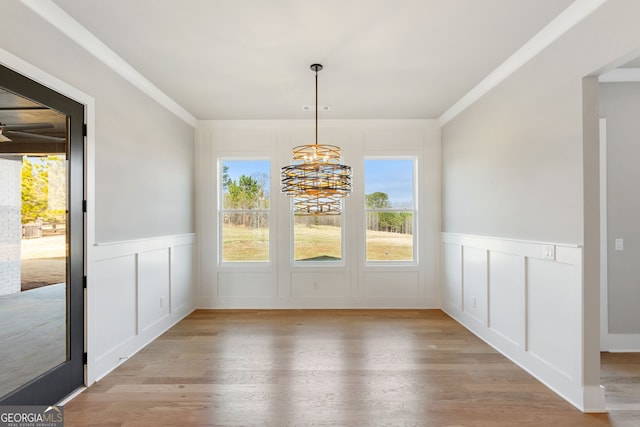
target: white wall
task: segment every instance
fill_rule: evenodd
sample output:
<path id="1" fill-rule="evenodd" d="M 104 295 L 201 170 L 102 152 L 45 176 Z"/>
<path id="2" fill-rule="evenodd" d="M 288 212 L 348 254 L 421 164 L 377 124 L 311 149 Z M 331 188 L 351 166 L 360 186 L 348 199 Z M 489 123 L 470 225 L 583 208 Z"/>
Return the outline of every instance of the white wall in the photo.
<path id="1" fill-rule="evenodd" d="M 87 383 L 90 384 L 194 309 L 193 292 L 195 282 L 192 272 L 195 239 L 194 190 L 194 129 L 143 93 L 17 1 L 2 1 L 3 16 L 12 16 L 0 26 L 0 63 L 26 75 L 86 105 L 89 133 L 86 152 L 86 185 L 89 210 L 87 217 L 87 338 L 88 364 Z"/>
<path id="2" fill-rule="evenodd" d="M 560 305 L 551 315 L 550 321 L 561 325 L 571 316 L 571 322 L 579 322 L 582 338 L 572 343 L 571 353 L 578 351 L 583 361 L 579 382 L 584 396 L 575 395 L 570 400 L 583 410 L 603 410 L 603 400 L 599 390 L 599 274 L 598 183 L 597 82 L 584 78 L 636 57 L 640 51 L 640 29 L 636 18 L 640 12 L 640 3 L 621 0 L 610 0 L 445 126 L 442 131 L 443 173 L 443 231 L 477 237 L 488 236 L 507 240 L 514 239 L 582 247 L 581 279 L 582 311 L 576 311 L 570 306 Z M 547 348 L 541 352 L 547 354 L 562 349 L 551 336 L 539 343 Z M 567 286 L 562 269 L 551 269 L 549 280 Z M 541 379 L 546 375 L 542 368 L 534 367 L 531 372 Z M 562 389 L 560 380 L 551 387 Z M 510 281 L 518 283 L 516 274 Z"/>
<path id="3" fill-rule="evenodd" d="M 582 78 L 601 69 L 637 56 L 640 52 L 640 29 L 633 18 L 640 4 L 621 0 L 609 0 L 595 12 L 453 120 L 443 127 L 443 230 L 448 232 L 582 244 L 583 236 Z"/>
<path id="4" fill-rule="evenodd" d="M 328 308 L 377 307 L 438 307 L 439 301 L 437 279 L 440 218 L 440 156 L 439 127 L 436 121 L 418 120 L 342 120 L 320 121 L 319 141 L 339 145 L 342 149 L 345 163 L 351 165 L 354 171 L 354 191 L 346 200 L 344 216 L 345 239 L 344 266 L 292 265 L 290 259 L 290 201 L 279 192 L 279 168 L 290 163 L 291 147 L 313 142 L 314 121 L 204 121 L 199 124 L 197 144 L 197 227 L 200 245 L 199 261 L 200 287 L 198 295 L 199 306 L 209 308 Z M 258 156 L 271 158 L 272 217 L 275 221 L 271 230 L 273 255 L 271 264 L 257 267 L 219 265 L 217 261 L 217 208 L 216 167 L 217 157 Z M 418 243 L 419 249 L 418 266 L 364 266 L 364 213 L 363 178 L 364 156 L 415 155 L 418 160 Z"/>
<path id="5" fill-rule="evenodd" d="M 637 161 L 640 155 L 640 123 L 637 118 L 640 112 L 640 83 L 601 83 L 600 88 L 600 114 L 606 121 L 606 137 L 607 229 L 607 290 L 608 318 L 606 324 L 608 328 L 604 337 L 603 348 L 609 350 L 628 350 L 640 351 L 640 312 L 636 309 L 640 304 L 640 289 L 638 282 L 640 275 L 640 266 L 637 261 L 640 256 L 640 196 L 637 191 L 637 185 L 640 179 Z M 615 241 L 619 238 L 623 239 L 623 250 L 615 250 Z"/>
<path id="6" fill-rule="evenodd" d="M 3 13 L 14 17 L 0 27 L 0 47 L 94 98 L 96 103 L 95 125 L 95 237 L 98 242 L 109 242 L 194 232 L 193 147 L 194 129 L 161 106 L 17 1 L 6 1 L 2 3 Z"/>

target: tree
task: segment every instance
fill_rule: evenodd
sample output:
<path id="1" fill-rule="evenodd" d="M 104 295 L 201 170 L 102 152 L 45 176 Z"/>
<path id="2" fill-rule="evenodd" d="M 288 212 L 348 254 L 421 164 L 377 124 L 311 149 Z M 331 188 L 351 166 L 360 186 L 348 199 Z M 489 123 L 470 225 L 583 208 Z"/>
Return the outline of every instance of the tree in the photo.
<path id="1" fill-rule="evenodd" d="M 40 219 L 47 223 L 58 224 L 64 223 L 66 219 L 66 165 L 64 160 L 56 156 L 50 156 L 37 159 L 24 157 L 21 174 L 22 181 L 21 190 L 22 205 L 21 209 L 22 223 L 27 224 Z"/>
<path id="2" fill-rule="evenodd" d="M 391 207 L 391 203 L 389 202 L 389 198 L 387 194 L 383 192 L 376 192 L 365 195 L 366 207 L 369 209 L 385 209 Z"/>
<path id="3" fill-rule="evenodd" d="M 67 188 L 66 177 L 66 161 L 58 156 L 49 156 L 46 158 L 47 180 L 48 202 L 47 210 L 43 213 L 42 217 L 44 221 L 53 224 L 61 224 L 66 222 L 66 205 L 67 201 L 66 192 Z"/>
<path id="4" fill-rule="evenodd" d="M 366 209 L 383 209 L 390 208 L 391 206 L 388 195 L 383 192 L 376 192 L 369 194 L 365 194 Z M 390 215 L 389 213 L 377 212 L 369 212 L 367 215 L 367 227 L 369 230 L 382 231 L 387 231 L 388 226 L 386 216 Z"/>
<path id="5" fill-rule="evenodd" d="M 231 179 L 227 187 L 228 191 L 230 208 L 237 209 L 253 209 L 258 207 L 260 197 L 263 193 L 262 188 L 255 179 L 249 176 L 241 175 L 237 182 L 232 180 Z"/>
<path id="6" fill-rule="evenodd" d="M 35 163 L 24 157 L 21 174 L 22 180 L 22 209 L 21 207 L 22 223 L 24 224 L 36 221 L 38 218 L 42 218 L 48 206 L 48 171 L 45 163 Z"/>
<path id="7" fill-rule="evenodd" d="M 365 195 L 366 208 L 374 211 L 367 214 L 367 228 L 370 230 L 391 232 L 398 233 L 412 233 L 412 217 L 411 213 L 405 212 L 388 212 L 387 210 L 393 208 L 387 194 L 383 192 L 376 192 Z"/>
<path id="8" fill-rule="evenodd" d="M 228 188 L 228 187 L 232 182 L 228 172 L 229 170 L 229 166 L 227 165 L 223 165 L 222 178 L 223 189 L 225 193 Z"/>
<path id="9" fill-rule="evenodd" d="M 268 193 L 265 189 L 267 179 L 263 176 L 258 175 L 254 177 L 252 176 L 241 175 L 237 181 L 228 178 L 223 202 L 226 209 L 250 210 L 253 209 L 267 209 L 269 206 L 269 200 Z M 230 216 L 229 220 L 232 224 L 241 225 L 249 227 L 262 227 L 267 220 L 264 214 L 258 215 L 252 213 L 240 212 Z M 223 186 L 225 177 L 223 173 Z"/>

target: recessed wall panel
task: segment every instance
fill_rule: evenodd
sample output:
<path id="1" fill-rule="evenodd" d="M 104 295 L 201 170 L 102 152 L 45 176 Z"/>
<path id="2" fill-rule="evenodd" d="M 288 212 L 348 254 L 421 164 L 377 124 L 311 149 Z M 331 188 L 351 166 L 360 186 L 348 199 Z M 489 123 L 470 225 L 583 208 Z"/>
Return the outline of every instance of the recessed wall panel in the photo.
<path id="1" fill-rule="evenodd" d="M 371 297 L 419 297 L 419 276 L 418 272 L 377 272 L 366 272 L 364 283 L 366 296 Z"/>
<path id="2" fill-rule="evenodd" d="M 483 324 L 487 325 L 487 250 L 465 246 L 463 250 L 463 311 Z"/>
<path id="3" fill-rule="evenodd" d="M 363 134 L 365 144 L 367 150 L 376 151 L 374 150 L 388 151 L 390 146 L 396 149 L 421 149 L 423 142 L 423 129 L 409 129 L 397 128 L 395 129 L 373 129 L 364 131 Z"/>
<path id="4" fill-rule="evenodd" d="M 137 299 L 136 290 L 136 259 L 135 254 L 98 261 L 95 264 L 95 272 L 92 285 L 88 292 L 92 294 L 91 301 L 95 302 L 90 307 L 96 339 L 92 341 L 92 348 L 95 352 L 94 359 L 98 359 L 112 349 L 136 335 L 136 303 Z"/>
<path id="5" fill-rule="evenodd" d="M 192 292 L 191 285 L 193 282 L 193 271 L 194 267 L 193 258 L 193 254 L 194 244 L 186 244 L 177 246 L 171 248 L 171 309 L 172 311 L 183 306 L 189 302 L 192 297 Z"/>
<path id="6" fill-rule="evenodd" d="M 518 346 L 524 346 L 524 329 L 526 310 L 524 296 L 523 257 L 512 254 L 497 252 L 489 252 L 489 327 Z"/>
<path id="7" fill-rule="evenodd" d="M 346 274 L 341 272 L 317 272 L 299 273 L 295 272 L 291 274 L 291 297 L 344 297 L 349 295 L 350 283 Z"/>
<path id="8" fill-rule="evenodd" d="M 446 303 L 460 310 L 462 306 L 462 249 L 459 244 L 443 243 L 443 267 L 444 297 Z"/>
<path id="9" fill-rule="evenodd" d="M 218 297 L 268 297 L 275 296 L 275 286 L 273 282 L 273 276 L 271 273 L 259 272 L 222 272 L 218 274 Z"/>
<path id="10" fill-rule="evenodd" d="M 579 322 L 582 299 L 576 270 L 577 266 L 550 261 L 527 258 L 527 311 L 528 315 L 527 336 L 527 342 L 528 350 L 554 368 L 568 376 L 572 376 L 573 363 L 578 357 L 580 338 L 582 333 Z"/>
<path id="11" fill-rule="evenodd" d="M 165 316 L 169 314 L 169 297 L 170 293 L 169 284 L 169 248 L 162 249 L 138 253 L 138 299 L 139 321 L 141 331 L 143 331 Z"/>

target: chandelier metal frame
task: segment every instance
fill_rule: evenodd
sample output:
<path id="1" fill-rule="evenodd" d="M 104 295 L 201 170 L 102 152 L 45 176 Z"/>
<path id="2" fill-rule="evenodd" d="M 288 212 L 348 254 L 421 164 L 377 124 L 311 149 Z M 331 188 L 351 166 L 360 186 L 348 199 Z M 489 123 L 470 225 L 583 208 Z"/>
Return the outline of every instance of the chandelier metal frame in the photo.
<path id="1" fill-rule="evenodd" d="M 342 210 L 342 199 L 352 192 L 352 167 L 342 164 L 340 147 L 334 145 L 318 144 L 318 72 L 324 67 L 320 64 L 312 64 L 310 68 L 315 72 L 315 144 L 300 145 L 293 148 L 291 164 L 281 168 L 281 189 L 282 193 L 293 198 L 293 210 L 295 215 L 340 215 Z"/>

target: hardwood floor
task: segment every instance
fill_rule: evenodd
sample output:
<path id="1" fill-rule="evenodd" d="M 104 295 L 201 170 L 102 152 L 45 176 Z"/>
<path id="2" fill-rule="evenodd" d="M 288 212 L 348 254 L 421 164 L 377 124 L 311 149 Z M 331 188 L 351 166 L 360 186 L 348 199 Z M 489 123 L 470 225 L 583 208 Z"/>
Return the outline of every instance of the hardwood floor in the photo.
<path id="1" fill-rule="evenodd" d="M 602 353 L 601 358 L 601 383 L 605 386 L 607 406 L 613 421 L 611 425 L 635 427 L 640 426 L 640 353 Z"/>
<path id="2" fill-rule="evenodd" d="M 159 425 L 192 426 L 447 426 L 624 426 L 634 418 L 624 417 L 617 423 L 615 414 L 583 414 L 439 310 L 410 310 L 218 311 L 198 310 L 65 406 L 65 426 L 146 426 Z"/>

